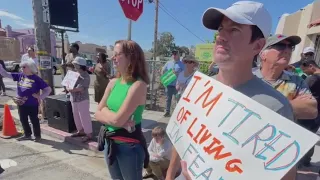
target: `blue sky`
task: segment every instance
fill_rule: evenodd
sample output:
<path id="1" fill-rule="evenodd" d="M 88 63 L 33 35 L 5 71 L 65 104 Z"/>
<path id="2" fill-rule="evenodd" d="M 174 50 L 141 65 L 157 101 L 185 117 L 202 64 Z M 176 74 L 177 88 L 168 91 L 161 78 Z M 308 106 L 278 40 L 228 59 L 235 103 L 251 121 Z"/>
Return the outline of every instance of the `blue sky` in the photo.
<path id="1" fill-rule="evenodd" d="M 78 0 L 80 33 L 69 33 L 70 41 L 74 41 L 78 40 L 85 43 L 94 43 L 102 45 L 112 45 L 117 39 L 127 39 L 127 32 L 128 22 L 124 15 L 118 0 Z M 203 40 L 213 40 L 213 32 L 204 28 L 201 22 L 201 17 L 205 9 L 212 7 L 226 8 L 237 0 L 160 0 L 161 4 L 177 19 L 186 27 Z M 10 25 L 14 28 L 20 28 L 33 27 L 32 0 L 1 0 L 0 15 L 2 22 L 2 26 Z M 136 41 L 145 49 L 151 49 L 154 32 L 154 4 L 150 4 L 145 0 L 144 11 L 139 20 L 133 23 L 132 34 L 132 39 Z M 169 31 L 173 34 L 177 45 L 189 47 L 203 42 L 193 35 L 180 25 L 160 8 L 159 11 L 159 32 Z M 273 20 L 273 31 L 275 30 L 280 16 L 285 13 L 292 13 L 297 11 L 308 4 L 314 2 L 311 0 L 263 0 L 259 2 L 264 3 L 272 16 Z"/>

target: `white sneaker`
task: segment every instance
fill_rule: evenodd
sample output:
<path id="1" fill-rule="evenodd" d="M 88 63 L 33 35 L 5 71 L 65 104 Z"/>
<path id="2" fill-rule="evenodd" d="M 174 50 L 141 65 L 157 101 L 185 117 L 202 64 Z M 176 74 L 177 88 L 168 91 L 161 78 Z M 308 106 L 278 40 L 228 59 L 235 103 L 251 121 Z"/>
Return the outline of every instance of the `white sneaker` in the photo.
<path id="1" fill-rule="evenodd" d="M 6 96 L 6 94 L 7 93 L 3 92 L 2 91 L 1 96 Z"/>

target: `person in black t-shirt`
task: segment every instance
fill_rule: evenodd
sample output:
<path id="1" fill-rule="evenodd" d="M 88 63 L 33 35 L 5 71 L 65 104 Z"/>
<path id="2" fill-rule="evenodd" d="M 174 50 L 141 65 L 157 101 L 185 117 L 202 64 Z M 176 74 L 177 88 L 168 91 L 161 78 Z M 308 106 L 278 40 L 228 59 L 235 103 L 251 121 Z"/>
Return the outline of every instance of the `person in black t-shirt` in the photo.
<path id="1" fill-rule="evenodd" d="M 309 58 L 311 59 L 306 59 L 301 61 L 301 63 L 300 67 L 303 72 L 308 75 L 309 75 L 305 80 L 308 85 L 310 90 L 312 94 L 316 99 L 318 103 L 318 112 L 320 112 L 320 68 L 313 59 Z M 318 131 L 320 124 L 320 117 L 318 113 L 318 117 L 316 119 L 308 121 L 298 121 L 298 124 L 315 133 Z M 311 158 L 313 155 L 314 151 L 314 147 L 303 157 L 302 162 L 305 165 L 310 165 Z"/>

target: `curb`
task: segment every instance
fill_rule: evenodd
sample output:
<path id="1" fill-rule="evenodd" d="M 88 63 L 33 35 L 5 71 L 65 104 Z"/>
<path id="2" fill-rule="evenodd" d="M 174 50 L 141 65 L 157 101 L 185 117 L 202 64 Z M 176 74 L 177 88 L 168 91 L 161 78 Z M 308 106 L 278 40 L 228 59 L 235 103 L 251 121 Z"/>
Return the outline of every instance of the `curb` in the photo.
<path id="1" fill-rule="evenodd" d="M 49 136 L 63 141 L 80 147 L 86 149 L 91 150 L 95 152 L 101 152 L 99 151 L 98 150 L 98 143 L 96 142 L 91 142 L 83 143 L 81 138 L 77 138 L 71 137 L 71 134 L 60 130 L 49 127 L 47 124 L 41 124 L 41 133 Z"/>

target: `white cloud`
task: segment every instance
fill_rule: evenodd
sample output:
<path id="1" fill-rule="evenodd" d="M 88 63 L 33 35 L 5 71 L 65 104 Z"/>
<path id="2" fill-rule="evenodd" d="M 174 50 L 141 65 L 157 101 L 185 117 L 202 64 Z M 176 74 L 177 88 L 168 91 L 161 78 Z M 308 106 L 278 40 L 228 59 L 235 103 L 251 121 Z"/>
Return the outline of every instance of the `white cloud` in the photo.
<path id="1" fill-rule="evenodd" d="M 24 27 L 30 28 L 34 28 L 34 24 L 30 23 L 28 23 L 21 21 L 15 21 L 16 24 Z"/>
<path id="2" fill-rule="evenodd" d="M 16 20 L 24 21 L 24 19 L 23 18 L 19 16 L 8 12 L 3 10 L 0 10 L 0 17 L 7 17 L 11 19 Z"/>

